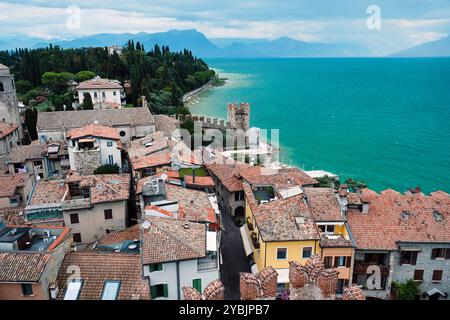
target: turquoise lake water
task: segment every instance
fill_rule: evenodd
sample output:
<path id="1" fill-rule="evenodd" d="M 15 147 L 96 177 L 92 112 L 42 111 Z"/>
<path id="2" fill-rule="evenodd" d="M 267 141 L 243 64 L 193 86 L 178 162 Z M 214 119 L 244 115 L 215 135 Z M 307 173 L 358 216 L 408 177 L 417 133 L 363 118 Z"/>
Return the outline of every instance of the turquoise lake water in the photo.
<path id="1" fill-rule="evenodd" d="M 450 58 L 420 59 L 206 59 L 208 64 L 229 80 L 225 86 L 212 89 L 202 94 L 190 104 L 191 113 L 226 118 L 226 103 L 248 101 L 251 105 L 251 126 L 280 130 L 281 160 L 307 170 L 322 169 L 338 174 L 343 178 L 350 177 L 363 180 L 373 189 L 378 191 L 391 188 L 404 192 L 407 188 L 419 186 L 427 193 L 439 189 L 450 192 Z"/>

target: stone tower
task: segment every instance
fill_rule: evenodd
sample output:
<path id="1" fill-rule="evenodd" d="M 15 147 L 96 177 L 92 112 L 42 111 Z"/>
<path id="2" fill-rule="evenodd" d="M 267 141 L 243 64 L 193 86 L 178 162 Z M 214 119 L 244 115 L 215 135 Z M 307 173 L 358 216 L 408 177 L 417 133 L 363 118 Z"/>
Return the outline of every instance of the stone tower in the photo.
<path id="1" fill-rule="evenodd" d="M 250 127 L 250 107 L 249 103 L 242 103 L 238 106 L 236 102 L 232 104 L 228 104 L 227 112 L 228 114 L 228 121 L 232 129 L 241 129 L 246 132 Z"/>
<path id="2" fill-rule="evenodd" d="M 15 86 L 14 77 L 10 72 L 9 68 L 1 64 L 0 65 L 0 121 L 4 121 L 10 123 L 21 125 L 20 116 L 17 99 Z"/>

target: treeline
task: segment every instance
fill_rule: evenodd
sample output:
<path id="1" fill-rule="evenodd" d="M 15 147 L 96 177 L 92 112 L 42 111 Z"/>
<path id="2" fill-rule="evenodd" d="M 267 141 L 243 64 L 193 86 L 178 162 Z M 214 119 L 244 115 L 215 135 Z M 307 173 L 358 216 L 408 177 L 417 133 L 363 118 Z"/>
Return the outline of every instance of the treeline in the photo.
<path id="1" fill-rule="evenodd" d="M 146 96 L 149 107 L 154 113 L 173 113 L 177 112 L 186 113 L 181 100 L 182 95 L 203 85 L 214 78 L 215 74 L 204 61 L 193 56 L 191 51 L 186 49 L 180 52 L 170 52 L 169 47 L 156 45 L 148 53 L 142 44 L 130 40 L 123 50 L 121 56 L 116 52 L 109 54 L 108 48 L 63 49 L 57 46 L 51 46 L 40 49 L 18 49 L 14 51 L 0 51 L 0 63 L 10 67 L 15 76 L 17 91 L 21 100 L 33 106 L 47 106 L 38 110 L 62 110 L 64 104 L 68 108 L 73 100 L 73 94 L 70 90 L 70 82 L 75 81 L 80 82 L 97 74 L 102 78 L 117 79 L 123 83 L 131 79 L 131 96 L 127 96 L 127 102 L 136 106 L 140 106 L 142 102 L 140 96 Z"/>

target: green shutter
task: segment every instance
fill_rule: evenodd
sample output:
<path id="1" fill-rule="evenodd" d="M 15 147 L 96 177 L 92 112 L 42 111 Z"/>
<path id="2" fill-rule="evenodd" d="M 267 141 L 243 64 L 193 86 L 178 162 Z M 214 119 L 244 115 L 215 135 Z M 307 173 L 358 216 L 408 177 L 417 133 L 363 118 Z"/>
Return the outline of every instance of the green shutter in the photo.
<path id="1" fill-rule="evenodd" d="M 150 264 L 152 265 L 149 265 L 149 272 L 154 272 L 154 265 Z"/>
<path id="2" fill-rule="evenodd" d="M 163 286 L 163 296 L 167 298 L 168 296 L 168 286 L 169 285 L 165 284 Z"/>
<path id="3" fill-rule="evenodd" d="M 157 287 L 155 286 L 151 286 L 151 298 L 154 299 L 157 297 Z"/>
<path id="4" fill-rule="evenodd" d="M 201 294 L 202 290 L 202 284 L 201 279 L 193 279 L 193 288 L 194 288 L 200 292 Z"/>

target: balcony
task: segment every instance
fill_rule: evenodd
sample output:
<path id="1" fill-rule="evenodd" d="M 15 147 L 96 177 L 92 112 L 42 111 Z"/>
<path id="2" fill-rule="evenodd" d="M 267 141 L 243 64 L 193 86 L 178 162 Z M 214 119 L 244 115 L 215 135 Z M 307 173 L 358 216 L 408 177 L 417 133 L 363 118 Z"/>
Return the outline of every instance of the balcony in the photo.
<path id="1" fill-rule="evenodd" d="M 62 203 L 62 209 L 65 210 L 66 210 L 87 209 L 92 207 L 92 204 L 90 198 L 77 198 L 79 199 L 64 200 Z"/>
<path id="2" fill-rule="evenodd" d="M 355 261 L 353 272 L 356 274 L 367 274 L 367 270 L 369 266 L 377 266 L 380 268 L 381 274 L 382 275 L 388 275 L 389 273 L 389 267 L 384 265 L 372 263 L 365 262 Z"/>
<path id="3" fill-rule="evenodd" d="M 218 267 L 218 262 L 217 253 L 215 252 L 208 252 L 207 256 L 205 258 L 199 259 L 198 258 L 198 262 L 197 271 L 201 271 L 216 270 Z"/>

